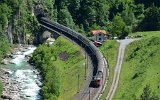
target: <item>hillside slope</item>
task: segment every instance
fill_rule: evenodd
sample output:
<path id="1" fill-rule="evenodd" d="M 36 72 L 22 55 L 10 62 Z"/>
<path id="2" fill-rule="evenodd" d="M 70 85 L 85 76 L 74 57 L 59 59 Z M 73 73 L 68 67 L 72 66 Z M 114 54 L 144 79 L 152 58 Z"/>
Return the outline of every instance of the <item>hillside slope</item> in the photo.
<path id="1" fill-rule="evenodd" d="M 79 91 L 78 88 L 79 87 L 83 87 L 82 86 L 85 80 L 85 60 L 84 56 L 81 51 L 79 47 L 73 43 L 68 40 L 63 38 L 64 37 L 59 37 L 55 42 L 53 46 L 49 46 L 45 44 L 39 46 L 33 54 L 33 58 L 34 62 L 38 65 L 38 67 L 42 72 L 44 75 L 44 85 L 42 88 L 44 99 L 51 100 L 72 100 L 73 98 L 77 93 Z"/>
<path id="2" fill-rule="evenodd" d="M 120 83 L 118 89 L 114 98 L 114 100 L 120 99 L 127 100 L 140 99 L 141 94 L 142 95 L 144 87 L 146 87 L 148 84 L 152 92 L 156 95 L 160 96 L 160 73 L 160 65 L 159 61 L 160 57 L 160 49 L 159 51 L 160 45 L 160 36 L 159 34 L 160 32 L 147 32 L 145 33 L 135 33 L 138 34 L 143 34 L 145 37 L 138 41 L 136 41 L 132 43 L 127 47 L 125 56 L 124 60 L 121 74 L 120 79 Z"/>

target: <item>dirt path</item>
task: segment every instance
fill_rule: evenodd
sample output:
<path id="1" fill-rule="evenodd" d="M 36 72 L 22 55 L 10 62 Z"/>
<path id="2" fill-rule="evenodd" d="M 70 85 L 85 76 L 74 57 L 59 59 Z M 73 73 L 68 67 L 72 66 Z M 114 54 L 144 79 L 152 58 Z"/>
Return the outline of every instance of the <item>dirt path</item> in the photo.
<path id="1" fill-rule="evenodd" d="M 120 76 L 120 73 L 121 69 L 124 56 L 126 46 L 130 43 L 138 39 L 124 39 L 126 40 L 122 40 L 118 41 L 120 42 L 119 52 L 117 60 L 117 62 L 114 73 L 113 81 L 109 92 L 106 98 L 106 100 L 112 100 L 117 88 Z"/>

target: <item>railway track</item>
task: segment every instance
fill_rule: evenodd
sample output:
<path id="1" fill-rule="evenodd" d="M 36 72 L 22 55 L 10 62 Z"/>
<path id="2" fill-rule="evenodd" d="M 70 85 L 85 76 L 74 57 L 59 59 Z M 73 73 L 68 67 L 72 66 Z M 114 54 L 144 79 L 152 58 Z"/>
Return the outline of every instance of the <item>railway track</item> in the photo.
<path id="1" fill-rule="evenodd" d="M 82 89 L 78 94 L 75 99 L 76 100 L 98 100 L 102 94 L 104 90 L 106 82 L 108 76 L 108 72 L 107 74 L 108 68 L 107 66 L 105 68 L 104 66 L 104 70 L 105 70 L 107 71 L 103 71 L 105 72 L 103 74 L 103 84 L 102 82 L 103 86 L 102 84 L 99 88 L 94 88 L 89 86 L 90 80 L 91 82 L 91 79 L 88 81 L 89 83 L 86 84 L 85 88 Z M 107 65 L 107 62 L 106 64 Z"/>
<path id="2" fill-rule="evenodd" d="M 40 26 L 45 28 L 51 31 L 53 31 L 65 36 L 70 39 L 74 41 L 85 50 L 89 57 L 91 62 L 89 62 L 89 65 L 91 65 L 90 72 L 89 70 L 90 75 L 88 75 L 87 79 L 86 79 L 84 88 L 81 89 L 75 98 L 75 100 L 97 100 L 100 96 L 104 87 L 104 85 L 108 76 L 107 67 L 108 69 L 106 62 L 107 64 L 106 60 L 101 53 L 88 39 L 76 32 L 64 26 L 54 22 L 52 22 L 49 20 L 43 17 L 39 17 L 41 18 L 38 18 L 40 25 Z M 100 87 L 96 88 L 94 88 L 90 86 L 91 80 L 93 80 L 95 75 L 96 78 L 98 76 L 96 76 L 99 70 L 105 70 L 103 71 L 102 72 L 102 77 L 99 77 L 103 79 L 102 80 Z"/>

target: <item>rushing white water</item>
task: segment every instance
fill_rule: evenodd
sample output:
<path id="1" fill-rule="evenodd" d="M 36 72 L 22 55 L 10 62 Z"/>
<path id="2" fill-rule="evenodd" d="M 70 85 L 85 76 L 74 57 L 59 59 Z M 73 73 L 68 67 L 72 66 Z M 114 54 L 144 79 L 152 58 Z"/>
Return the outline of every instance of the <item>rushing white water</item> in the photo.
<path id="1" fill-rule="evenodd" d="M 37 84 L 36 83 L 37 78 L 38 80 L 37 75 L 34 75 L 33 70 L 32 72 L 29 68 L 28 70 L 17 70 L 15 74 L 15 78 L 16 78 L 18 82 L 21 82 L 20 85 L 22 89 L 21 91 L 23 95 L 27 96 L 29 100 L 34 100 L 38 99 L 38 95 L 40 88 L 40 86 L 39 88 Z"/>
<path id="2" fill-rule="evenodd" d="M 28 100 L 35 100 L 40 99 L 40 97 L 39 92 L 41 88 L 36 84 L 37 80 L 38 82 L 39 80 L 38 76 L 34 73 L 32 68 L 27 62 L 27 58 L 26 60 L 25 55 L 29 55 L 34 52 L 34 50 L 37 48 L 35 47 L 29 47 L 27 51 L 25 52 L 18 52 L 16 56 L 15 54 L 13 58 L 15 59 L 12 59 L 12 63 L 16 64 L 15 65 L 13 76 L 15 80 L 16 79 L 19 83 L 19 88 L 21 88 L 21 95 Z"/>
<path id="3" fill-rule="evenodd" d="M 30 49 L 25 52 L 21 52 L 19 51 L 18 50 L 17 55 L 14 55 L 14 59 L 11 61 L 17 65 L 21 64 L 22 61 L 25 60 L 25 55 L 29 55 L 29 54 L 33 53 L 36 48 L 37 47 L 31 47 L 27 48 Z"/>

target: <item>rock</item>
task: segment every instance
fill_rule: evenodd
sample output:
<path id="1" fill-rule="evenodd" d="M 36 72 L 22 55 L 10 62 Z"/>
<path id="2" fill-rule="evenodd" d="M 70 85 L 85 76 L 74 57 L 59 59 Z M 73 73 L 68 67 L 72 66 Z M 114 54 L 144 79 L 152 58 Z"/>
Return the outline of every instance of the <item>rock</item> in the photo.
<path id="1" fill-rule="evenodd" d="M 29 49 L 27 48 L 28 49 L 22 48 L 21 48 L 20 50 L 21 52 L 25 52 Z"/>
<path id="2" fill-rule="evenodd" d="M 37 71 L 39 70 L 33 70 L 33 74 L 34 72 L 35 74 L 38 75 L 41 74 Z"/>
<path id="3" fill-rule="evenodd" d="M 3 99 L 7 99 L 11 100 L 10 96 L 8 95 L 10 94 L 4 93 L 6 94 L 2 94 L 1 98 Z"/>
<path id="4" fill-rule="evenodd" d="M 25 58 L 30 59 L 32 56 L 32 54 L 28 54 L 30 55 L 25 55 Z"/>
<path id="5" fill-rule="evenodd" d="M 24 96 L 20 95 L 20 98 L 24 98 Z"/>
<path id="6" fill-rule="evenodd" d="M 9 58 L 13 59 L 13 55 L 10 53 L 6 55 L 5 58 Z"/>
<path id="7" fill-rule="evenodd" d="M 5 74 L 11 74 L 9 72 L 5 72 Z"/>
<path id="8" fill-rule="evenodd" d="M 2 79 L 7 79 L 3 76 L 1 76 Z"/>
<path id="9" fill-rule="evenodd" d="M 32 96 L 26 95 L 26 97 L 30 97 Z"/>
<path id="10" fill-rule="evenodd" d="M 2 70 L 4 74 L 11 74 L 12 72 L 8 69 L 1 68 L 0 70 Z M 5 78 L 7 77 L 9 76 L 5 76 Z"/>
<path id="11" fill-rule="evenodd" d="M 37 80 L 36 79 L 36 84 L 40 87 L 42 87 L 43 83 L 42 85 L 42 82 L 41 82 Z"/>
<path id="12" fill-rule="evenodd" d="M 21 100 L 25 100 L 26 96 L 24 95 L 25 96 L 21 95 L 20 96 Z"/>
<path id="13" fill-rule="evenodd" d="M 15 94 L 11 96 L 11 100 L 22 100 L 18 94 Z"/>
<path id="14" fill-rule="evenodd" d="M 11 64 L 16 64 L 10 60 L 8 62 Z"/>
<path id="15" fill-rule="evenodd" d="M 25 54 L 25 58 L 28 58 L 30 56 L 26 55 Z"/>
<path id="16" fill-rule="evenodd" d="M 7 65 L 10 64 L 15 64 L 10 60 L 12 59 L 7 58 L 9 59 L 3 59 L 1 62 L 1 64 Z"/>
<path id="17" fill-rule="evenodd" d="M 34 62 L 31 57 L 27 62 L 31 65 L 34 66 Z"/>
<path id="18" fill-rule="evenodd" d="M 16 55 L 23 55 L 23 52 L 16 52 Z"/>
<path id="19" fill-rule="evenodd" d="M 1 64 L 2 64 L 6 65 L 9 64 L 7 59 L 3 59 L 1 62 Z"/>
<path id="20" fill-rule="evenodd" d="M 17 84 L 18 82 L 17 81 L 13 81 L 12 84 Z"/>

